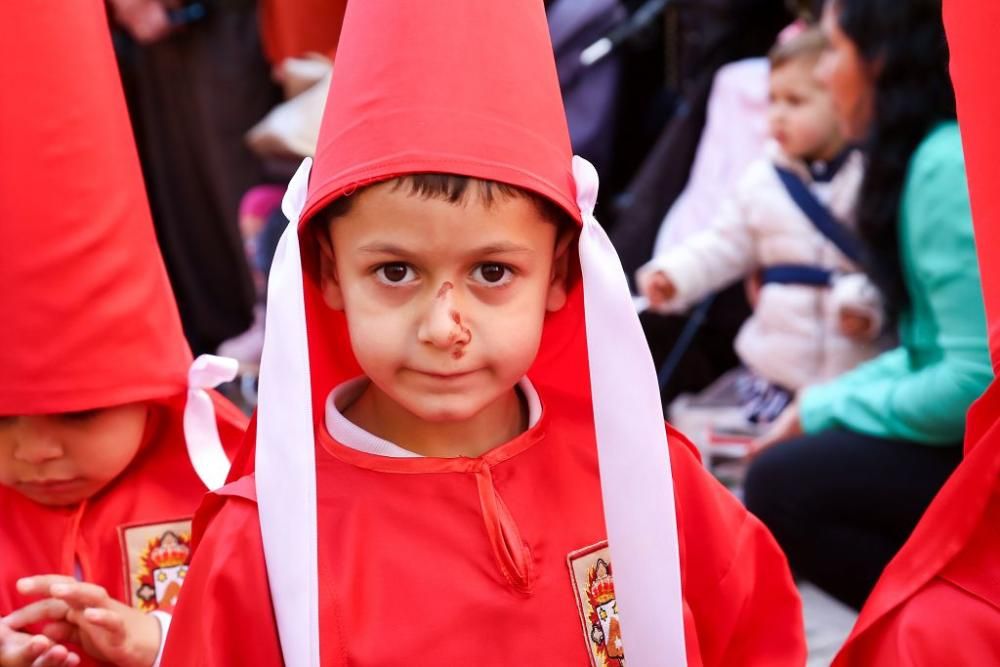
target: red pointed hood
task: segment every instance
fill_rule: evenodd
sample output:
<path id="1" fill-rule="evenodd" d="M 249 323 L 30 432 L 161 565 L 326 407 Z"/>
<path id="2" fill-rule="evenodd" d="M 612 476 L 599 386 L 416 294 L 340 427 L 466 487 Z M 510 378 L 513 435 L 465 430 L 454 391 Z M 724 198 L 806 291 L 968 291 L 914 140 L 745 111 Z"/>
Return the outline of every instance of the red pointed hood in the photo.
<path id="1" fill-rule="evenodd" d="M 101 0 L 82 0 L 71 2 L 5 3 L 0 31 L 0 146 L 0 314 L 0 414 L 34 414 L 81 410 L 173 395 L 185 391 L 191 357 L 157 245 Z"/>
<path id="2" fill-rule="evenodd" d="M 956 92 L 956 99 L 960 124 L 982 285 L 988 324 L 990 352 L 995 372 L 1000 372 L 1000 193 L 996 189 L 997 151 L 1000 147 L 1000 92 L 995 84 L 995 61 L 985 55 L 997 53 L 994 44 L 996 31 L 1000 24 L 1000 9 L 991 3 L 948 2 L 945 15 L 952 58 L 951 73 Z"/>
<path id="3" fill-rule="evenodd" d="M 523 2 L 443 2 L 397 3 L 390 13 L 384 2 L 354 2 L 349 5 L 310 183 L 303 219 L 308 219 L 321 207 L 357 185 L 406 173 L 447 172 L 510 183 L 549 197 L 579 220 L 570 164 L 572 153 L 546 21 L 540 1 Z"/>

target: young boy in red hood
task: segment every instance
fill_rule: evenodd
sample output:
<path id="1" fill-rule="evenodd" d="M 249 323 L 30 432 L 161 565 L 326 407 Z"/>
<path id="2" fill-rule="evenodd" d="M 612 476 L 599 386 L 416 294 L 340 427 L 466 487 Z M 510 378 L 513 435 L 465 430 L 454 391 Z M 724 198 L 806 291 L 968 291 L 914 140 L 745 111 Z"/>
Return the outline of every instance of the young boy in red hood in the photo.
<path id="1" fill-rule="evenodd" d="M 903 548 L 886 569 L 861 612 L 857 623 L 834 663 L 834 667 L 964 665 L 1000 665 L 1000 383 L 996 379 L 967 414 L 964 459 L 935 498 Z M 996 188 L 996 155 L 1000 145 L 1000 95 L 995 84 L 996 27 L 1000 24 L 1000 8 L 996 4 L 961 0 L 947 0 L 944 4 L 944 17 L 951 57 L 951 70 L 964 149 L 994 371 L 1000 368 L 1000 202 Z"/>
<path id="2" fill-rule="evenodd" d="M 307 160 L 290 185 L 283 205 L 290 220 L 272 269 L 255 438 L 254 470 L 211 497 L 199 519 L 205 526 L 182 598 L 164 656 L 164 665 L 343 665 L 462 664 L 627 665 L 802 665 L 805 658 L 799 603 L 783 556 L 765 529 L 704 471 L 689 444 L 664 428 L 656 377 L 617 258 L 593 215 L 598 179 L 589 163 L 572 158 L 542 3 L 534 0 L 495 2 L 365 0 L 348 6 L 315 163 Z"/>
<path id="3" fill-rule="evenodd" d="M 190 519 L 205 491 L 222 485 L 229 467 L 229 455 L 242 439 L 246 418 L 211 388 L 235 369 L 218 358 L 191 359 L 156 243 L 111 46 L 103 3 L 99 0 L 66 3 L 21 3 L 5 7 L 0 25 L 0 88 L 7 91 L 0 111 L 0 303 L 0 509 L 0 665 L 151 665 L 155 660 L 190 559 Z"/>

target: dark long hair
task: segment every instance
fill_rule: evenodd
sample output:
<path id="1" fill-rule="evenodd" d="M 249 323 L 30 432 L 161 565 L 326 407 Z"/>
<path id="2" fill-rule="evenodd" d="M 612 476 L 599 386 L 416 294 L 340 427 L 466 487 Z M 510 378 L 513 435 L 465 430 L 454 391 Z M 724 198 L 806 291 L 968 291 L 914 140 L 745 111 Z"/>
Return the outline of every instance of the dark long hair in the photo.
<path id="1" fill-rule="evenodd" d="M 941 0 L 831 0 L 841 28 L 876 74 L 873 119 L 863 146 L 869 158 L 858 205 L 858 232 L 870 250 L 866 268 L 885 296 L 892 322 L 909 303 L 899 255 L 898 222 L 901 196 L 910 158 L 922 140 L 938 122 L 956 118 L 954 94 L 948 70 L 948 49 L 942 21 Z"/>

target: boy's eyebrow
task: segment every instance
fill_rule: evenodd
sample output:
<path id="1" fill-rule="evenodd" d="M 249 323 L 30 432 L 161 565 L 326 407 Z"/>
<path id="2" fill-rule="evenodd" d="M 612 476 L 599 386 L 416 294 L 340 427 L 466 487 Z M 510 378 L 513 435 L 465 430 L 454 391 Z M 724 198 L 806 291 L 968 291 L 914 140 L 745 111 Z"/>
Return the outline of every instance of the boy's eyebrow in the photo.
<path id="1" fill-rule="evenodd" d="M 530 247 L 508 242 L 500 242 L 490 244 L 477 248 L 469 254 L 482 255 L 490 255 L 516 253 L 530 253 L 534 251 Z M 383 242 L 373 242 L 358 247 L 359 252 L 374 254 L 383 254 L 407 257 L 417 254 L 393 243 Z"/>

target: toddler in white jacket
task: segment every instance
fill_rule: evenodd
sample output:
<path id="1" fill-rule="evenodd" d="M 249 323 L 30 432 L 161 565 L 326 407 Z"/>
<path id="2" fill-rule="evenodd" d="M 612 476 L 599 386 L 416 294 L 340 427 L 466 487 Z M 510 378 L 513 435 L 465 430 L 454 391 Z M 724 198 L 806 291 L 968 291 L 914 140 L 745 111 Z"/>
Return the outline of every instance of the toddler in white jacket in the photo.
<path id="1" fill-rule="evenodd" d="M 862 154 L 846 146 L 829 93 L 812 73 L 826 44 L 819 30 L 803 27 L 791 35 L 785 34 L 771 53 L 769 124 L 772 137 L 766 157 L 750 165 L 710 228 L 653 259 L 637 272 L 637 284 L 653 310 L 666 313 L 679 313 L 740 278 L 759 279 L 761 285 L 754 310 L 736 338 L 736 352 L 758 379 L 753 390 L 757 405 L 768 404 L 765 414 L 751 414 L 753 421 L 771 421 L 799 388 L 835 377 L 876 354 L 882 326 L 882 308 L 878 292 L 857 266 L 860 251 L 852 232 L 853 212 L 863 174 Z"/>

